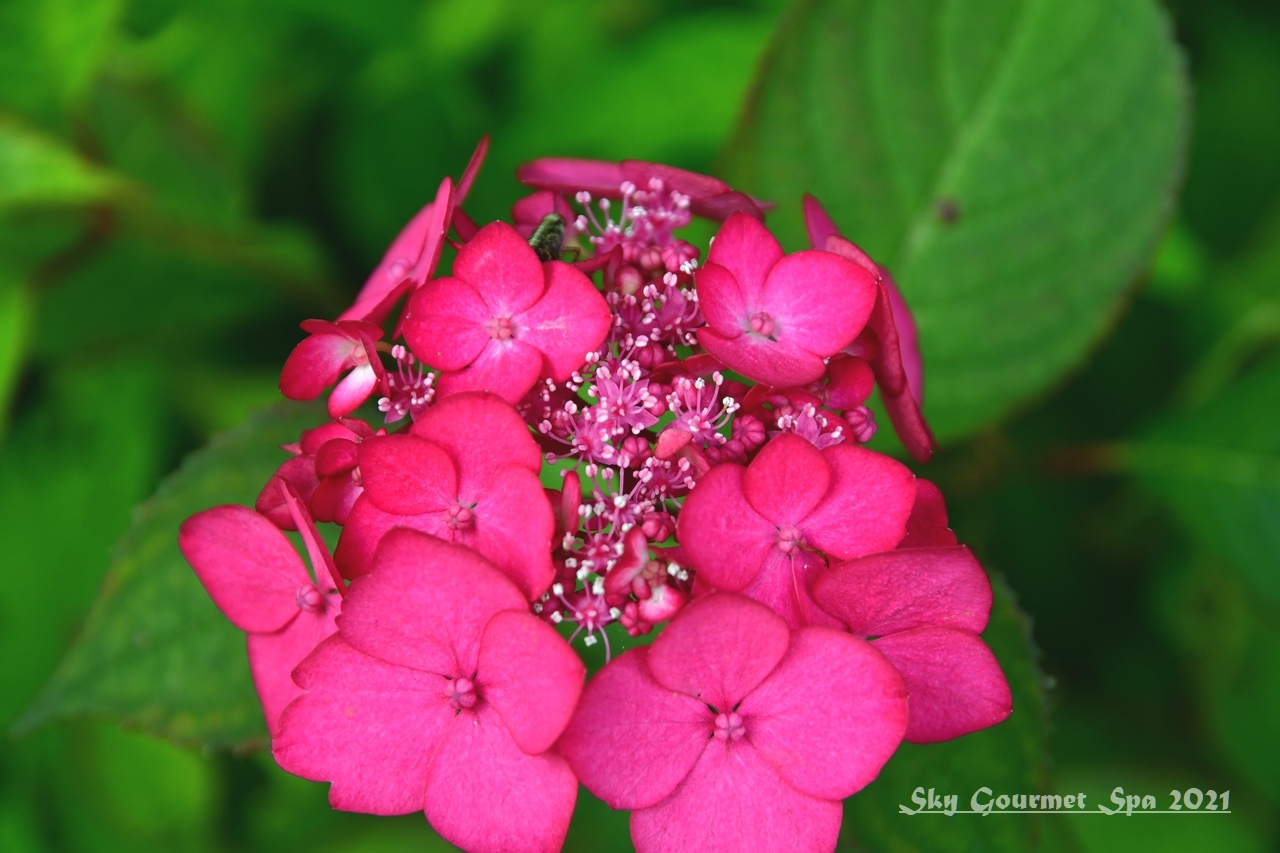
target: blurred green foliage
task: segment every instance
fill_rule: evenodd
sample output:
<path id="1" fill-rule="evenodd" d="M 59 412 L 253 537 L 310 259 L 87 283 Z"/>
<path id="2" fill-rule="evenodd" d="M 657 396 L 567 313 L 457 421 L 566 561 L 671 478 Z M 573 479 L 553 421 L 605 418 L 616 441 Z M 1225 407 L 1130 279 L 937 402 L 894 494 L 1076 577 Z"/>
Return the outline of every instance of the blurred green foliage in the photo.
<path id="1" fill-rule="evenodd" d="M 441 174 L 457 174 L 480 133 L 493 133 L 493 152 L 468 205 L 479 219 L 501 216 L 516 193 L 512 167 L 538 154 L 649 158 L 709 172 L 732 128 L 785 1 L 608 0 L 526 4 L 505 0 L 0 0 L 0 528 L 7 572 L 0 588 L 0 725 L 6 730 L 30 704 L 80 631 L 131 509 L 189 452 L 275 398 L 276 373 L 306 317 L 332 315 L 353 293 L 398 227 L 431 195 Z M 1232 790 L 1231 817 L 1076 817 L 1013 830 L 1043 850 L 1266 850 L 1280 836 L 1280 461 L 1280 111 L 1280 11 L 1263 1 L 1170 0 L 1170 11 L 1192 75 L 1196 117 L 1178 216 L 1114 333 L 1079 367 L 1079 351 L 1053 369 L 1077 369 L 1011 419 L 978 419 L 922 473 L 943 486 L 957 533 L 1017 592 L 1050 679 L 1050 788 L 1104 798 L 1115 784 L 1167 798 L 1169 788 Z M 418 816 L 391 820 L 331 812 L 322 786 L 287 777 L 266 756 L 192 751 L 98 720 L 49 724 L 0 744 L 0 851 L 447 850 Z M 872 791 L 847 808 L 849 849 L 936 849 L 891 827 L 910 791 Z M 584 796 L 568 845 L 575 850 L 625 849 L 626 819 Z"/>

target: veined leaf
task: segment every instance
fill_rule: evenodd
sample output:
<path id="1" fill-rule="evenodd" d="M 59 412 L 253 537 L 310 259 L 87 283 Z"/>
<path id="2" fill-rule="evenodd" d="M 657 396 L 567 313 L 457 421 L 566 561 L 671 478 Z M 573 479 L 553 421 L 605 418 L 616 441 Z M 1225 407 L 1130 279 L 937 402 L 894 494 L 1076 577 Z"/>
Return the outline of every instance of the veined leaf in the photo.
<path id="1" fill-rule="evenodd" d="M 805 245 L 799 208 L 802 192 L 815 192 L 844 232 L 892 270 L 918 320 L 926 368 L 925 412 L 941 439 L 968 434 L 1045 390 L 1082 359 L 1117 316 L 1129 285 L 1148 261 L 1171 210 L 1182 162 L 1188 118 L 1186 81 L 1168 23 L 1154 0 L 809 0 L 794 7 L 778 31 L 723 162 L 734 186 L 779 203 L 772 225 L 792 249 Z"/>

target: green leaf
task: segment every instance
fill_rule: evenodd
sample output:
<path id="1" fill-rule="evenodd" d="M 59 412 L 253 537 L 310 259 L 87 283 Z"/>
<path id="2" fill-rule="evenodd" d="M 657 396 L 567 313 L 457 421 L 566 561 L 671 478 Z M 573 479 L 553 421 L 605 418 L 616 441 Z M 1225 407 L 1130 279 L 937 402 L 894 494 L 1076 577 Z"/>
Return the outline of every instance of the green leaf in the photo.
<path id="1" fill-rule="evenodd" d="M 1129 285 L 1148 261 L 1172 208 L 1188 125 L 1187 86 L 1167 21 L 1154 0 L 934 0 L 810 0 L 795 6 L 780 27 L 723 160 L 734 186 L 779 203 L 775 225 L 784 244 L 804 245 L 799 196 L 815 192 L 845 233 L 893 271 L 918 320 L 927 371 L 925 412 L 941 439 L 959 437 L 991 422 L 1045 390 L 1082 359 L 1117 316 Z"/>
<path id="2" fill-rule="evenodd" d="M 1013 819 L 975 816 L 949 819 L 936 816 L 901 814 L 899 804 L 915 809 L 911 796 L 916 787 L 934 788 L 938 796 L 956 794 L 959 808 L 968 810 L 973 793 L 986 786 L 997 793 L 1034 793 L 1046 790 L 1047 716 L 1042 680 L 1031 641 L 1028 621 L 1015 604 L 1011 593 L 1002 581 L 993 577 L 995 599 L 989 623 L 983 637 L 997 657 L 1013 692 L 1013 713 L 999 725 L 944 743 L 921 745 L 904 743 L 872 784 L 846 802 L 841 849 L 855 849 L 852 839 L 862 846 L 885 853 L 900 851 L 1035 851 L 1041 831 L 1041 816 L 1030 814 Z"/>
<path id="3" fill-rule="evenodd" d="M 82 205 L 104 200 L 121 192 L 127 186 L 122 180 L 108 172 L 87 162 L 59 141 L 0 116 L 0 212 L 19 206 L 48 205 Z"/>
<path id="4" fill-rule="evenodd" d="M 1273 414 L 1280 396 L 1280 359 L 1272 359 L 1193 413 L 1172 417 L 1153 430 L 1145 440 L 1117 448 L 1119 467 L 1138 473 L 1149 488 L 1166 501 L 1193 535 L 1208 550 L 1220 556 L 1273 601 L 1280 601 L 1280 424 Z"/>
<path id="5" fill-rule="evenodd" d="M 265 741 L 265 726 L 247 666 L 243 636 L 216 608 L 177 548 L 177 526 L 192 513 L 223 503 L 250 504 L 284 457 L 278 445 L 296 440 L 301 431 L 323 420 L 321 408 L 288 403 L 264 411 L 245 424 L 215 438 L 210 445 L 191 456 L 135 513 L 133 524 L 116 548 L 113 563 L 83 630 L 41 694 L 14 727 L 21 732 L 52 719 L 90 714 L 108 716 L 180 742 L 193 742 L 216 747 L 248 747 Z"/>
<path id="6" fill-rule="evenodd" d="M 77 97 L 91 81 L 110 45 L 120 4 L 117 0 L 5 0 L 0 6 L 0 79 L 5 83 L 0 89 L 0 103 L 39 118 L 57 120 L 62 108 Z"/>
<path id="7" fill-rule="evenodd" d="M 0 263 L 0 445 L 6 433 L 9 402 L 21 369 L 27 345 L 28 331 L 31 324 L 33 309 L 32 301 L 22 282 L 13 271 Z"/>

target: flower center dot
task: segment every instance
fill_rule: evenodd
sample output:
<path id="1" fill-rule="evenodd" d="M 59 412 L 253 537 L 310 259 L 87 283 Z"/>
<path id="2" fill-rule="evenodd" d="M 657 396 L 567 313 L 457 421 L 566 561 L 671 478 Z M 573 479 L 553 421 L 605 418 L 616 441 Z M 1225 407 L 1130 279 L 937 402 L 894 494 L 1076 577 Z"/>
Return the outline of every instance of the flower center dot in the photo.
<path id="1" fill-rule="evenodd" d="M 451 529 L 458 530 L 464 530 L 471 529 L 474 525 L 474 514 L 471 509 L 460 504 L 455 504 L 447 510 L 446 517 L 446 523 Z"/>
<path id="2" fill-rule="evenodd" d="M 715 729 L 714 737 L 722 741 L 731 742 L 739 740 L 745 736 L 745 725 L 740 715 L 735 712 L 719 713 L 714 722 Z"/>
<path id="3" fill-rule="evenodd" d="M 307 612 L 315 612 L 321 609 L 323 605 L 323 596 L 319 589 L 312 585 L 308 585 L 299 589 L 296 594 L 296 602 L 300 609 Z"/>
<path id="4" fill-rule="evenodd" d="M 470 679 L 464 678 L 451 679 L 446 683 L 444 693 L 456 711 L 473 707 L 477 700 L 474 683 Z"/>
<path id="5" fill-rule="evenodd" d="M 799 549 L 802 539 L 802 534 L 800 530 L 794 527 L 781 528 L 778 533 L 777 546 L 784 554 L 790 554 Z"/>
<path id="6" fill-rule="evenodd" d="M 506 317 L 494 317 L 485 322 L 485 328 L 488 334 L 492 339 L 503 340 L 511 338 L 513 334 L 513 324 L 511 319 Z"/>
<path id="7" fill-rule="evenodd" d="M 759 312 L 751 316 L 750 321 L 750 327 L 752 331 L 763 336 L 768 336 L 772 334 L 774 330 L 774 321 L 769 313 Z"/>

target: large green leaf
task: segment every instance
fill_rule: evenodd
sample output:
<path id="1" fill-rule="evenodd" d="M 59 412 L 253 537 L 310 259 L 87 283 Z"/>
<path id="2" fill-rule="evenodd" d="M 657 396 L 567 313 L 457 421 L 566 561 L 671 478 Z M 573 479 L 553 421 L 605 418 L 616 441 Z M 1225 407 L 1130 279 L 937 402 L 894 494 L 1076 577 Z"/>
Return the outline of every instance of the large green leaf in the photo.
<path id="1" fill-rule="evenodd" d="M 970 815 L 902 814 L 899 804 L 915 810 L 911 794 L 919 787 L 935 789 L 938 796 L 957 794 L 959 809 L 969 809 L 971 796 L 984 786 L 998 793 L 1034 793 L 1046 790 L 1047 716 L 1042 683 L 1026 617 L 1018 610 L 1007 587 L 997 579 L 993 581 L 995 596 L 990 622 L 983 636 L 997 657 L 1013 691 L 1013 714 L 997 726 L 944 743 L 922 745 L 904 743 L 872 784 L 846 802 L 842 849 L 939 853 L 950 851 L 1029 851 L 1037 849 L 1042 830 L 1040 815 L 1027 814 L 1016 818 Z"/>
<path id="2" fill-rule="evenodd" d="M 917 316 L 927 370 L 925 412 L 941 438 L 960 436 L 986 424 L 1050 386 L 1083 357 L 1117 315 L 1126 290 L 1147 261 L 1172 206 L 1188 124 L 1187 87 L 1166 19 L 1153 0 L 808 0 L 795 6 L 778 31 L 724 160 L 727 176 L 737 187 L 779 202 L 774 224 L 785 244 L 803 245 L 800 195 L 817 193 L 844 232 L 892 270 Z"/>
<path id="3" fill-rule="evenodd" d="M 1139 473 L 1145 482 L 1172 507 L 1184 524 L 1207 549 L 1220 556 L 1271 599 L 1280 603 L 1280 423 L 1274 415 L 1280 395 L 1280 359 L 1272 359 L 1194 412 L 1166 420 L 1141 441 L 1119 447 L 1119 465 Z"/>
<path id="4" fill-rule="evenodd" d="M 232 626 L 214 606 L 177 548 L 177 527 L 190 514 L 223 502 L 249 504 L 283 458 L 278 445 L 296 440 L 300 432 L 324 419 L 319 407 L 290 404 L 267 409 L 242 426 L 216 437 L 209 446 L 192 455 L 135 513 L 133 525 L 116 547 L 115 559 L 84 629 L 47 685 L 15 727 L 23 731 L 50 719 L 90 714 L 109 716 L 175 740 L 215 746 L 243 747 L 264 741 L 267 732 L 246 664 L 243 634 Z"/>
<path id="5" fill-rule="evenodd" d="M 98 201 L 118 193 L 127 185 L 123 181 L 104 170 L 87 162 L 59 141 L 0 116 L 0 211 L 12 207 L 36 205 L 83 204 Z"/>

